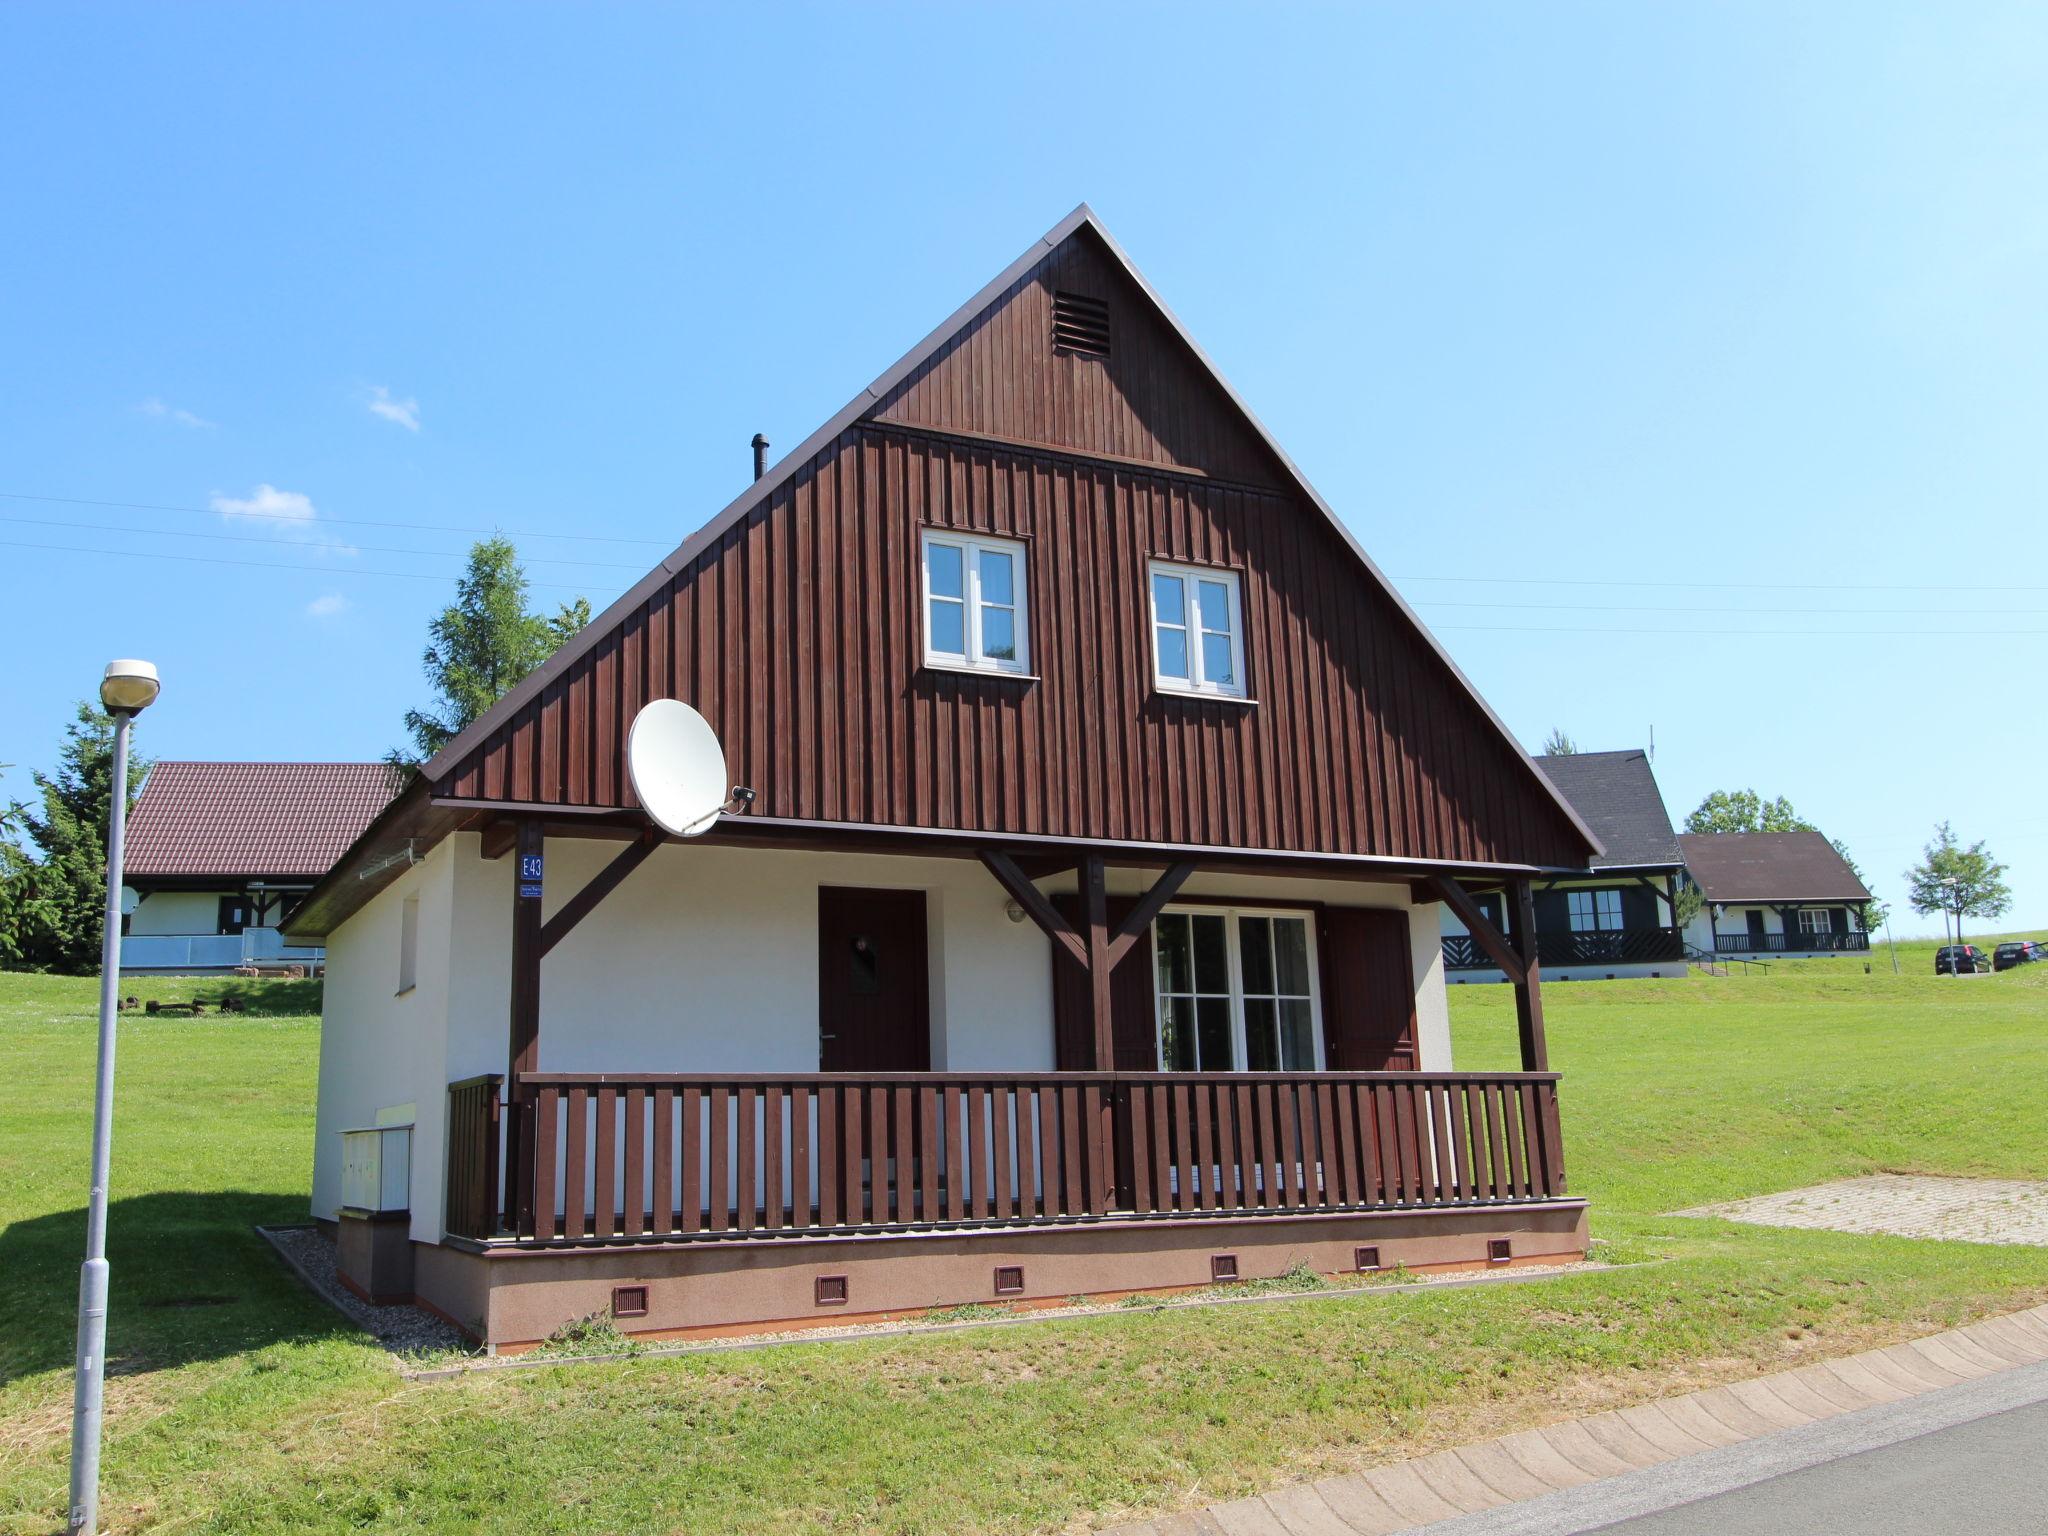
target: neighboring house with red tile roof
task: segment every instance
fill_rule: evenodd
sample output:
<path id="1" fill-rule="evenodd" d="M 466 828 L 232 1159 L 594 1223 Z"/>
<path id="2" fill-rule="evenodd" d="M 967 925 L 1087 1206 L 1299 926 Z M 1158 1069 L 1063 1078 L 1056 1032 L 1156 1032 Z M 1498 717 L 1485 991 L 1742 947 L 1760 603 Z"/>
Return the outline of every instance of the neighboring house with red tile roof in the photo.
<path id="1" fill-rule="evenodd" d="M 124 926 L 124 971 L 211 971 L 249 963 L 313 963 L 324 955 L 318 947 L 286 947 L 278 932 L 285 915 L 335 863 L 389 801 L 394 781 L 387 765 L 371 762 L 218 762 L 162 761 L 152 767 L 128 823 L 123 882 L 132 893 Z"/>

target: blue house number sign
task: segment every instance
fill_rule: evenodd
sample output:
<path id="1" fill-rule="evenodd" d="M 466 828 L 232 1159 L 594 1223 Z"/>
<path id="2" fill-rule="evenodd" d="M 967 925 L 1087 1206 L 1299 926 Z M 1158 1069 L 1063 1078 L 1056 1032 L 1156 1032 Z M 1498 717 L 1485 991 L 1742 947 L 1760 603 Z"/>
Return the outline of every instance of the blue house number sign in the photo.
<path id="1" fill-rule="evenodd" d="M 543 866 L 543 855 L 521 855 L 519 862 L 519 884 L 518 895 L 522 898 L 540 898 L 542 894 Z"/>

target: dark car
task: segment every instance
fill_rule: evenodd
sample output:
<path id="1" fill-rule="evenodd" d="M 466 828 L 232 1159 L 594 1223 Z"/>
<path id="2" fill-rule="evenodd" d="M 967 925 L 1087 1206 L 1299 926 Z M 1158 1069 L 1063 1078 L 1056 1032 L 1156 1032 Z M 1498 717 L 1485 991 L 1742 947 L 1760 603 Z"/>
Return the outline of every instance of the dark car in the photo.
<path id="1" fill-rule="evenodd" d="M 2048 945 L 2035 941 L 2015 941 L 2002 943 L 1996 946 L 1993 957 L 1993 970 L 2001 971 L 2025 964 L 2048 959 Z"/>
<path id="2" fill-rule="evenodd" d="M 1973 945 L 1944 945 L 1936 950 L 1935 967 L 1937 975 L 1987 972 L 1993 967 L 1989 956 Z"/>

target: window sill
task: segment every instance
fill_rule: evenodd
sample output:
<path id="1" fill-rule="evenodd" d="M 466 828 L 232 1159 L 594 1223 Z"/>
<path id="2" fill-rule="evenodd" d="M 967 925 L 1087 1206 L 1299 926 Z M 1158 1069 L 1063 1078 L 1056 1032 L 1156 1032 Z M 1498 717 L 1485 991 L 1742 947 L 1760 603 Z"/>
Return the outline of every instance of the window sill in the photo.
<path id="1" fill-rule="evenodd" d="M 1037 674 L 926 659 L 921 665 L 921 670 L 1002 682 L 1035 683 L 1041 680 Z"/>
<path id="2" fill-rule="evenodd" d="M 1247 708 L 1256 707 L 1258 701 L 1252 697 L 1198 689 L 1173 687 L 1154 682 L 1154 692 L 1162 697 L 1193 702 L 1210 702 Z"/>

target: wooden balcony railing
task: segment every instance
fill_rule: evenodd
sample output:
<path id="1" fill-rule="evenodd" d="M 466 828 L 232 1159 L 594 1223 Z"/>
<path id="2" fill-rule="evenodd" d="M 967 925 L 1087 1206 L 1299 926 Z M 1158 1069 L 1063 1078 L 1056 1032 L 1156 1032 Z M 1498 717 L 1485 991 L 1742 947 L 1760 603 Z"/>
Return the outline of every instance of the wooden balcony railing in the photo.
<path id="1" fill-rule="evenodd" d="M 1764 953 L 1865 952 L 1869 950 L 1869 934 L 1862 932 L 1794 932 L 1790 933 L 1742 934 L 1716 934 L 1716 952 L 1728 954 Z"/>
<path id="2" fill-rule="evenodd" d="M 1651 926 L 1606 930 L 1538 933 L 1539 961 L 1545 965 L 1636 963 L 1684 960 L 1684 943 L 1680 932 L 1666 927 Z M 1448 935 L 1442 941 L 1447 969 L 1488 969 L 1495 964 L 1469 935 Z"/>
<path id="3" fill-rule="evenodd" d="M 1470 1206 L 1549 1199 L 1566 1191 L 1554 1074 L 1154 1074 L 1110 1073 L 728 1076 L 547 1074 L 526 1078 L 530 1103 L 504 1116 L 511 1134 L 503 1232 L 534 1242 L 646 1241 L 1216 1215 Z M 473 1175 L 488 1159 L 450 1147 L 450 1234 L 478 1237 Z M 456 1114 L 453 1097 L 476 1089 L 451 1089 L 451 1135 L 496 1136 L 473 1105 Z M 520 1173 L 531 1181 L 530 1217 L 521 1221 Z"/>

